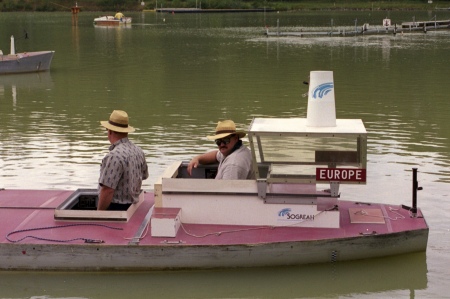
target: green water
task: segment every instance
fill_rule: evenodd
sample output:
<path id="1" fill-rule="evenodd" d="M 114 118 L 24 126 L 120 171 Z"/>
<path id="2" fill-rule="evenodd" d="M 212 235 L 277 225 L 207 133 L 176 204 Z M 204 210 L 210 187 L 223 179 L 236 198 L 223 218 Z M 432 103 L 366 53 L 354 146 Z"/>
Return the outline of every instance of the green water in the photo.
<path id="1" fill-rule="evenodd" d="M 76 26 L 72 25 L 71 13 L 1 13 L 0 18 L 0 49 L 8 54 L 10 34 L 16 36 L 16 51 L 56 50 L 51 72 L 0 77 L 0 188 L 61 189 L 95 188 L 101 159 L 107 151 L 108 140 L 98 121 L 107 119 L 113 109 L 123 109 L 129 113 L 131 125 L 139 129 L 129 137 L 145 150 L 151 174 L 143 187 L 149 191 L 166 166 L 177 160 L 185 160 L 214 146 L 205 137 L 213 132 L 217 120 L 231 118 L 245 130 L 253 117 L 306 117 L 308 87 L 304 83 L 312 70 L 330 70 L 334 71 L 337 118 L 362 118 L 368 131 L 368 182 L 366 186 L 343 186 L 341 198 L 346 199 L 411 205 L 411 167 L 419 167 L 419 183 L 425 189 L 419 193 L 419 203 L 431 228 L 427 254 L 352 263 L 289 268 L 200 272 L 112 273 L 39 273 L 1 272 L 0 298 L 118 298 L 134 296 L 140 298 L 313 298 L 329 297 L 386 298 L 427 298 L 446 297 L 450 288 L 447 283 L 450 244 L 448 212 L 450 173 L 450 122 L 448 68 L 449 62 L 450 30 L 424 33 L 330 38 L 268 38 L 263 35 L 266 26 L 271 30 L 290 30 L 310 27 L 323 30 L 331 28 L 361 26 L 364 22 L 378 27 L 386 16 L 397 22 L 416 20 L 450 19 L 450 11 L 428 12 L 297 12 L 241 14 L 174 14 L 134 13 L 132 26 L 117 28 L 98 28 L 91 23 L 98 13 L 81 12 Z M 29 39 L 22 39 L 26 29 Z"/>

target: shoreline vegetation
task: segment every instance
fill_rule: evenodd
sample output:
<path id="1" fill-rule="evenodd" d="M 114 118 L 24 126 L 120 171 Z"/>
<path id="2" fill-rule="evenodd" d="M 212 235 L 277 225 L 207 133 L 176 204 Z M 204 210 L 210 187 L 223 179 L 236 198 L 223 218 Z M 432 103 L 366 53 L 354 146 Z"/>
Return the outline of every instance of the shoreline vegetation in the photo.
<path id="1" fill-rule="evenodd" d="M 450 9 L 450 0 L 400 0 L 392 1 L 388 0 L 380 1 L 348 0 L 309 0 L 305 1 L 301 0 L 219 0 L 143 0 L 139 1 L 133 0 L 58 0 L 51 1 L 45 0 L 0 0 L 0 12 L 40 11 L 44 12 L 70 11 L 72 7 L 78 6 L 81 11 L 134 11 L 153 10 L 156 8 L 190 8 L 213 9 L 245 9 L 268 8 L 280 11 L 289 11 L 304 10 L 308 11 L 321 10 L 341 10 L 370 11 L 423 10 Z"/>

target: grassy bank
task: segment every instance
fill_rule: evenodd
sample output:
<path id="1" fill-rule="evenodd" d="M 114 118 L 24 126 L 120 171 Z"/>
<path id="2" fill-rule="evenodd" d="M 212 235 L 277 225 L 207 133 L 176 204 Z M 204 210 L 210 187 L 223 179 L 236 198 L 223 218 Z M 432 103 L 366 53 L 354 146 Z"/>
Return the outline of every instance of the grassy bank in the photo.
<path id="1" fill-rule="evenodd" d="M 81 11 L 139 11 L 145 9 L 153 9 L 157 6 L 167 8 L 171 7 L 184 8 L 222 9 L 226 8 L 243 9 L 268 7 L 278 10 L 431 10 L 437 7 L 442 8 L 446 8 L 450 7 L 450 0 L 433 0 L 431 4 L 426 0 L 369 1 L 359 0 L 338 0 L 334 1 L 326 0 L 310 0 L 306 1 L 298 0 L 273 1 L 269 0 L 142 0 L 142 2 L 134 0 L 80 0 L 76 3 L 81 7 Z M 70 0 L 57 0 L 53 1 L 43 0 L 0 0 L 0 11 L 4 12 L 11 11 L 70 11 L 70 8 L 77 2 Z"/>

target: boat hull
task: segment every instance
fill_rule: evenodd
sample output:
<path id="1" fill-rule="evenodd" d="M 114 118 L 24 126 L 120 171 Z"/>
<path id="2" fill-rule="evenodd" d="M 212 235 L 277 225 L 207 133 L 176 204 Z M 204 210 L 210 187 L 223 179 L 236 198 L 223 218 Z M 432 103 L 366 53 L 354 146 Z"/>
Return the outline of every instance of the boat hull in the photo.
<path id="1" fill-rule="evenodd" d="M 106 16 L 104 17 L 95 18 L 94 20 L 94 24 L 98 26 L 113 26 L 126 25 L 131 24 L 132 20 L 132 18 L 130 17 L 124 17 L 120 19 L 117 19 L 111 16 Z"/>
<path id="2" fill-rule="evenodd" d="M 411 232 L 387 235 L 329 240 L 301 241 L 259 244 L 231 245 L 203 245 L 199 246 L 183 245 L 130 245 L 126 246 L 92 245 L 27 244 L 21 245 L 11 244 L 0 244 L 1 269 L 30 270 L 65 270 L 88 271 L 110 271 L 192 269 L 281 266 L 337 262 L 382 257 L 421 251 L 425 251 L 428 229 Z"/>
<path id="3" fill-rule="evenodd" d="M 50 68 L 54 53 L 54 51 L 41 51 L 37 52 L 30 52 L 20 53 L 12 55 L 0 55 L 0 74 L 28 73 L 35 72 L 48 71 Z"/>
<path id="4" fill-rule="evenodd" d="M 387 212 L 386 224 L 360 223 L 350 223 L 348 214 L 350 209 L 362 205 L 358 202 L 340 201 L 339 206 L 341 227 L 335 228 L 287 227 L 183 224 L 175 237 L 152 237 L 149 232 L 151 228 L 141 229 L 152 223 L 148 220 L 152 214 L 154 199 L 153 193 L 145 193 L 145 200 L 127 223 L 114 223 L 106 221 L 95 222 L 59 221 L 53 218 L 54 209 L 70 195 L 71 191 L 2 190 L 0 194 L 0 216 L 4 224 L 0 229 L 0 269 L 29 270 L 116 271 L 139 270 L 198 269 L 278 266 L 336 262 L 389 256 L 415 252 L 426 251 L 429 229 L 419 209 L 417 217 L 410 217 L 410 212 L 400 207 L 389 205 L 390 208 L 399 209 L 398 213 L 405 217 L 396 221 L 391 213 Z M 381 204 L 371 204 L 363 208 L 374 207 L 387 211 L 389 207 Z M 85 243 L 79 237 L 102 241 L 104 243 Z"/>

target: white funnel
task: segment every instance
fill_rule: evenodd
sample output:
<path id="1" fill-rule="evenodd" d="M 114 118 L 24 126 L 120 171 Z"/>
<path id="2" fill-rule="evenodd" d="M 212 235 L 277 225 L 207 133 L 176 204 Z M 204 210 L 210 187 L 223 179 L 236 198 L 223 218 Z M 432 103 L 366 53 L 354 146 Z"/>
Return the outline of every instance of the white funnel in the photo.
<path id="1" fill-rule="evenodd" d="M 307 118 L 306 125 L 310 127 L 332 127 L 336 126 L 335 96 L 334 89 L 333 71 L 311 71 L 310 73 L 309 90 L 308 97 Z"/>
<path id="2" fill-rule="evenodd" d="M 12 35 L 10 39 L 10 55 L 15 55 L 15 47 L 14 36 Z"/>

